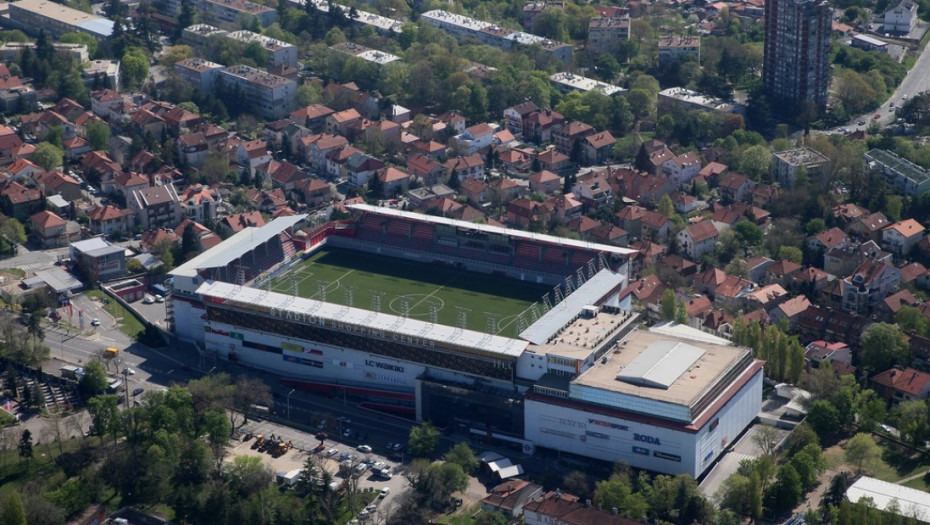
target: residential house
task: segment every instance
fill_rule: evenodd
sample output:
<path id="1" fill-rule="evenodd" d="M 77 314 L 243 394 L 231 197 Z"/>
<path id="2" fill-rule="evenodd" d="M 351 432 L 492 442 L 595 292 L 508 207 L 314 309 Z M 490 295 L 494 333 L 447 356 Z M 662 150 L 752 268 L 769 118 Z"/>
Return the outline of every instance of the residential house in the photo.
<path id="1" fill-rule="evenodd" d="M 571 193 L 550 197 L 544 204 L 548 215 L 556 220 L 561 224 L 566 224 L 572 220 L 581 216 L 583 212 L 583 204 Z"/>
<path id="2" fill-rule="evenodd" d="M 602 131 L 585 137 L 582 142 L 582 150 L 584 161 L 588 164 L 602 164 L 609 160 L 612 150 L 616 140 L 609 131 Z"/>
<path id="3" fill-rule="evenodd" d="M 709 220 L 705 220 L 688 226 L 680 231 L 677 236 L 678 245 L 688 256 L 692 261 L 700 261 L 705 254 L 712 253 L 715 249 L 715 245 L 719 232 L 713 222 Z"/>
<path id="4" fill-rule="evenodd" d="M 721 197 L 724 201 L 731 202 L 746 202 L 748 201 L 755 183 L 750 179 L 742 174 L 734 173 L 728 173 L 721 179 L 719 189 Z"/>
<path id="5" fill-rule="evenodd" d="M 892 223 L 882 212 L 876 212 L 858 218 L 850 222 L 845 230 L 852 236 L 864 240 L 871 240 L 877 243 L 882 242 L 883 231 Z"/>
<path id="6" fill-rule="evenodd" d="M 889 262 L 893 261 L 891 253 L 884 251 L 873 241 L 870 240 L 862 243 L 853 243 L 841 248 L 835 248 L 830 250 L 824 254 L 823 265 L 825 271 L 831 274 L 839 276 L 844 276 L 849 274 L 864 261 L 868 259 L 876 261 Z"/>
<path id="7" fill-rule="evenodd" d="M 346 147 L 329 152 L 326 156 L 326 172 L 332 179 L 337 179 L 347 172 L 346 165 L 353 156 L 364 155 L 363 151 L 351 145 L 344 146 Z M 282 187 L 287 191 L 291 188 Z"/>
<path id="8" fill-rule="evenodd" d="M 266 141 L 259 139 L 254 140 L 240 142 L 235 151 L 235 158 L 237 163 L 250 174 L 254 174 L 257 167 L 267 163 L 273 158 L 268 150 Z"/>
<path id="9" fill-rule="evenodd" d="M 808 248 L 813 252 L 820 251 L 824 253 L 832 249 L 845 247 L 849 242 L 849 237 L 843 231 L 835 227 L 828 230 L 813 235 L 808 238 Z"/>
<path id="10" fill-rule="evenodd" d="M 751 281 L 762 284 L 765 284 L 765 272 L 768 267 L 776 262 L 764 256 L 756 256 L 751 258 L 747 262 L 747 267 L 748 277 Z"/>
<path id="11" fill-rule="evenodd" d="M 4 169 L 4 171 L 9 174 L 12 179 L 21 183 L 31 183 L 34 179 L 35 175 L 46 171 L 44 168 L 27 159 L 18 159 Z"/>
<path id="12" fill-rule="evenodd" d="M 182 218 L 182 210 L 180 198 L 173 185 L 169 183 L 163 186 L 155 186 L 142 189 L 134 190 L 127 196 L 127 206 L 135 211 L 137 223 L 145 229 L 164 227 L 172 227 L 178 224 Z"/>
<path id="13" fill-rule="evenodd" d="M 122 172 L 117 174 L 112 178 L 101 183 L 101 189 L 103 193 L 121 198 L 125 200 L 132 191 L 144 189 L 150 186 L 150 179 L 143 175 L 132 172 Z"/>
<path id="14" fill-rule="evenodd" d="M 632 519 L 618 513 L 607 511 L 588 505 L 575 496 L 558 491 L 553 491 L 524 504 L 523 509 L 523 520 L 526 525 L 632 525 L 640 524 L 639 520 Z"/>
<path id="15" fill-rule="evenodd" d="M 755 281 L 765 284 L 772 283 L 777 283 L 786 286 L 801 269 L 801 265 L 788 260 L 782 259 L 766 267 L 764 271 L 764 277 L 760 280 Z"/>
<path id="16" fill-rule="evenodd" d="M 672 202 L 676 212 L 683 215 L 688 215 L 698 210 L 699 200 L 698 198 L 682 191 L 678 191 L 670 195 Z"/>
<path id="17" fill-rule="evenodd" d="M 58 170 L 52 170 L 47 172 L 42 172 L 35 174 L 33 178 L 36 184 L 46 196 L 60 195 L 69 202 L 80 200 L 83 196 L 80 183 L 73 177 Z"/>
<path id="18" fill-rule="evenodd" d="M 910 368 L 903 369 L 895 367 L 869 378 L 870 383 L 874 389 L 888 400 L 897 403 L 902 401 L 927 400 L 930 395 L 930 374 Z"/>
<path id="19" fill-rule="evenodd" d="M 887 33 L 907 36 L 914 29 L 918 22 L 918 4 L 910 0 L 902 0 L 893 5 L 884 13 L 882 21 L 882 32 Z"/>
<path id="20" fill-rule="evenodd" d="M 282 188 L 286 192 L 291 191 L 297 182 L 310 177 L 307 173 L 303 171 L 296 165 L 287 161 L 283 161 L 271 160 L 266 164 L 259 166 L 256 170 L 255 178 L 260 178 L 264 181 L 270 181 L 273 188 Z"/>
<path id="21" fill-rule="evenodd" d="M 131 231 L 134 224 L 135 213 L 129 209 L 121 209 L 111 205 L 104 205 L 95 207 L 87 213 L 89 221 L 89 228 L 92 233 L 96 235 L 108 235 L 115 232 L 124 232 Z"/>
<path id="22" fill-rule="evenodd" d="M 802 269 L 793 275 L 791 279 L 793 285 L 799 287 L 811 293 L 821 291 L 833 281 L 833 276 L 822 270 L 811 266 Z"/>
<path id="23" fill-rule="evenodd" d="M 820 187 L 826 182 L 829 175 L 830 160 L 823 154 L 809 147 L 804 147 L 785 151 L 773 152 L 772 155 L 776 179 L 783 187 L 790 188 L 794 186 L 796 179 L 800 173 L 804 173 L 808 181 L 815 187 Z"/>
<path id="24" fill-rule="evenodd" d="M 798 320 L 798 328 L 803 340 L 814 340 L 845 341 L 849 344 L 853 351 L 857 351 L 861 346 L 861 336 L 863 332 L 870 324 L 870 320 L 866 317 L 848 313 L 840 310 L 812 306 L 801 314 Z"/>
<path id="25" fill-rule="evenodd" d="M 844 224 L 848 224 L 865 216 L 869 215 L 869 210 L 866 209 L 853 203 L 844 203 L 836 206 L 831 210 L 833 217 Z"/>
<path id="26" fill-rule="evenodd" d="M 62 142 L 62 148 L 64 153 L 64 157 L 69 160 L 74 160 L 91 151 L 90 143 L 85 139 L 79 136 L 75 136 Z"/>
<path id="27" fill-rule="evenodd" d="M 792 329 L 796 326 L 801 314 L 811 306 L 809 299 L 804 295 L 800 295 L 782 302 L 773 308 L 766 309 L 772 323 L 777 323 L 782 319 L 788 319 L 789 325 Z"/>
<path id="28" fill-rule="evenodd" d="M 901 277 L 901 284 L 906 285 L 911 283 L 915 283 L 919 286 L 921 285 L 919 279 L 920 278 L 927 275 L 927 268 L 920 263 L 916 261 L 900 267 Z"/>
<path id="29" fill-rule="evenodd" d="M 333 197 L 332 189 L 330 184 L 317 178 L 308 178 L 295 183 L 294 192 L 301 196 L 301 200 L 310 208 L 315 208 L 327 204 L 332 201 Z"/>
<path id="30" fill-rule="evenodd" d="M 584 152 L 582 142 L 585 138 L 596 133 L 594 128 L 586 123 L 578 121 L 572 121 L 562 127 L 553 134 L 553 140 L 557 150 L 562 153 L 571 157 L 576 148 L 578 148 L 577 156 L 579 160 L 583 158 Z"/>
<path id="31" fill-rule="evenodd" d="M 608 222 L 603 222 L 596 228 L 590 232 L 591 241 L 593 242 L 615 246 L 627 246 L 629 243 L 629 236 L 627 231 L 619 227 Z"/>
<path id="32" fill-rule="evenodd" d="M 455 196 L 455 191 L 449 187 L 443 184 L 430 185 L 412 189 L 408 192 L 407 197 L 410 209 L 425 210 L 431 208 L 440 209 L 444 212 L 448 211 L 452 211 L 453 204 L 457 204 L 456 209 L 461 205 L 452 200 Z"/>
<path id="33" fill-rule="evenodd" d="M 702 167 L 700 158 L 696 152 L 691 151 L 675 156 L 667 160 L 663 165 L 663 169 L 666 175 L 681 187 L 688 185 L 698 174 Z"/>
<path id="34" fill-rule="evenodd" d="M 410 175 L 396 168 L 388 167 L 376 171 L 374 175 L 380 180 L 382 188 L 381 193 L 382 197 L 390 197 L 398 195 L 407 191 L 409 187 L 410 179 Z"/>
<path id="35" fill-rule="evenodd" d="M 714 181 L 715 184 L 719 184 L 722 177 L 724 175 L 728 172 L 729 168 L 727 165 L 713 161 L 708 163 L 698 171 L 698 175 L 708 181 Z"/>
<path id="36" fill-rule="evenodd" d="M 24 143 L 17 133 L 7 126 L 0 126 L 0 164 L 6 164 L 18 158 L 20 150 L 24 145 Z M 35 147 L 30 144 L 30 146 Z"/>
<path id="37" fill-rule="evenodd" d="M 424 155 L 418 153 L 414 153 L 407 157 L 406 167 L 409 174 L 418 179 L 427 185 L 431 185 L 439 183 L 443 181 L 445 177 L 446 171 L 442 164 Z"/>
<path id="38" fill-rule="evenodd" d="M 562 179 L 557 174 L 545 169 L 529 175 L 529 187 L 531 192 L 538 192 L 547 195 L 551 195 L 562 189 Z"/>
<path id="39" fill-rule="evenodd" d="M 911 250 L 923 236 L 925 229 L 920 223 L 913 219 L 906 219 L 889 226 L 882 231 L 882 246 L 896 255 L 900 257 L 908 254 Z"/>
<path id="40" fill-rule="evenodd" d="M 459 155 L 470 155 L 491 146 L 494 138 L 495 133 L 499 130 L 500 126 L 492 123 L 480 123 L 464 129 L 466 130 L 452 138 Z"/>
<path id="41" fill-rule="evenodd" d="M 861 314 L 868 314 L 883 299 L 898 288 L 900 284 L 900 271 L 890 263 L 874 261 L 867 259 L 850 275 L 841 280 L 842 292 L 842 299 L 841 306 L 843 311 Z"/>
<path id="42" fill-rule="evenodd" d="M 481 179 L 485 179 L 485 165 L 484 161 L 480 155 L 474 153 L 463 156 L 458 156 L 448 160 L 445 164 L 450 175 L 458 178 L 462 182 L 470 178 Z"/>
<path id="43" fill-rule="evenodd" d="M 768 208 L 772 201 L 781 194 L 781 190 L 779 186 L 770 184 L 761 183 L 757 183 L 750 193 L 750 202 L 753 206 L 761 208 Z"/>
<path id="44" fill-rule="evenodd" d="M 499 152 L 497 147 L 493 154 L 497 154 L 495 166 L 506 174 L 515 177 L 527 178 L 532 166 L 533 154 L 532 150 L 513 148 L 507 148 Z"/>
<path id="45" fill-rule="evenodd" d="M 311 133 L 316 134 L 322 133 L 326 127 L 327 118 L 335 113 L 335 111 L 321 104 L 311 104 L 311 105 L 292 111 L 289 116 L 291 120 L 308 129 Z"/>
<path id="46" fill-rule="evenodd" d="M 560 113 L 547 108 L 530 113 L 523 121 L 523 140 L 537 144 L 543 144 L 553 141 L 553 134 L 565 124 L 565 117 Z"/>
<path id="47" fill-rule="evenodd" d="M 487 496 L 481 500 L 482 508 L 487 511 L 493 511 L 502 512 L 514 518 L 520 517 L 523 513 L 523 506 L 542 492 L 543 487 L 525 480 L 510 479 L 492 488 Z"/>
<path id="48" fill-rule="evenodd" d="M 545 216 L 545 206 L 542 206 L 539 202 L 528 199 L 514 199 L 506 204 L 506 216 L 507 224 L 515 228 L 525 229 L 534 223 L 541 222 Z"/>
<path id="49" fill-rule="evenodd" d="M 488 185 L 492 202 L 503 204 L 512 200 L 524 196 L 528 191 L 528 185 L 524 182 L 522 183 L 508 177 L 500 177 L 489 181 Z"/>
<path id="50" fill-rule="evenodd" d="M 563 173 L 571 167 L 571 161 L 567 154 L 564 154 L 554 148 L 550 148 L 538 154 L 537 159 L 541 169 L 550 171 L 554 173 L 565 174 Z"/>
<path id="51" fill-rule="evenodd" d="M 524 121 L 531 113 L 535 112 L 539 109 L 537 105 L 531 101 L 527 101 L 505 109 L 503 112 L 503 117 L 504 127 L 517 137 L 522 137 L 524 130 Z"/>
<path id="52" fill-rule="evenodd" d="M 27 221 L 33 214 L 41 209 L 44 201 L 42 193 L 39 189 L 32 188 L 28 188 L 15 181 L 8 181 L 0 192 L 0 206 L 5 214 L 22 222 Z"/>
<path id="53" fill-rule="evenodd" d="M 648 209 L 643 215 L 641 220 L 642 236 L 643 239 L 648 239 L 663 243 L 667 242 L 671 232 L 672 222 L 668 217 Z"/>
<path id="54" fill-rule="evenodd" d="M 200 184 L 196 184 L 187 187 L 180 197 L 181 205 L 184 217 L 192 220 L 198 223 L 203 223 L 209 221 L 214 221 L 217 217 L 217 208 L 222 199 L 218 191 L 208 186 Z"/>
<path id="55" fill-rule="evenodd" d="M 311 168 L 319 174 L 325 173 L 327 165 L 326 163 L 327 155 L 333 151 L 343 148 L 348 145 L 348 141 L 345 137 L 341 136 L 324 133 L 324 134 L 311 135 L 301 138 L 298 143 L 298 153 L 299 157 L 309 164 Z"/>
<path id="56" fill-rule="evenodd" d="M 490 200 L 490 190 L 488 186 L 484 181 L 474 178 L 470 178 L 461 183 L 459 190 L 459 194 L 465 197 L 469 204 L 477 208 L 483 208 Z"/>
<path id="57" fill-rule="evenodd" d="M 920 307 L 922 303 L 909 289 L 903 289 L 887 296 L 876 305 L 874 311 L 876 317 L 890 323 L 894 323 L 898 312 L 905 306 L 914 307 Z"/>
<path id="58" fill-rule="evenodd" d="M 32 235 L 39 241 L 44 248 L 54 248 L 69 245 L 72 241 L 80 239 L 80 228 L 75 222 L 73 228 L 69 228 L 69 223 L 65 220 L 56 214 L 46 210 L 32 215 L 30 219 Z"/>
<path id="59" fill-rule="evenodd" d="M 353 153 L 346 161 L 343 167 L 345 171 L 339 175 L 345 178 L 351 184 L 357 186 L 361 186 L 367 183 L 375 172 L 385 167 L 383 162 L 365 153 Z"/>
<path id="60" fill-rule="evenodd" d="M 265 225 L 265 221 L 260 212 L 256 211 L 239 213 L 221 218 L 218 222 L 218 229 L 222 230 L 227 236 L 237 233 L 242 230 L 249 227 L 259 228 Z"/>
<path id="61" fill-rule="evenodd" d="M 827 342 L 822 340 L 818 340 L 812 342 L 806 346 L 805 359 L 815 368 L 819 368 L 820 364 L 824 362 L 828 362 L 832 364 L 843 363 L 850 366 L 852 362 L 852 353 L 848 344 L 844 342 Z"/>
<path id="62" fill-rule="evenodd" d="M 613 198 L 614 194 L 604 172 L 589 172 L 589 173 L 578 177 L 576 183 L 572 186 L 571 191 L 590 209 L 596 209 L 609 203 Z"/>
<path id="63" fill-rule="evenodd" d="M 180 135 L 177 140 L 176 145 L 178 151 L 179 159 L 182 164 L 197 167 L 201 167 L 211 151 L 207 140 L 202 131 Z"/>

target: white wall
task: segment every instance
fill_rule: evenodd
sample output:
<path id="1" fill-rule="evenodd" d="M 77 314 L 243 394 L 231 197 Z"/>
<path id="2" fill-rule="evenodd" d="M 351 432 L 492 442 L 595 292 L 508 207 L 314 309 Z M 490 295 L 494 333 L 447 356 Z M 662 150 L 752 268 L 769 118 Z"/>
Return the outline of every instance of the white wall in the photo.
<path id="1" fill-rule="evenodd" d="M 625 461 L 635 467 L 673 475 L 685 473 L 697 478 L 751 422 L 761 408 L 762 371 L 759 371 L 704 427 L 695 433 L 622 418 L 603 415 L 574 408 L 528 399 L 525 404 L 525 438 L 541 446 L 612 462 Z"/>

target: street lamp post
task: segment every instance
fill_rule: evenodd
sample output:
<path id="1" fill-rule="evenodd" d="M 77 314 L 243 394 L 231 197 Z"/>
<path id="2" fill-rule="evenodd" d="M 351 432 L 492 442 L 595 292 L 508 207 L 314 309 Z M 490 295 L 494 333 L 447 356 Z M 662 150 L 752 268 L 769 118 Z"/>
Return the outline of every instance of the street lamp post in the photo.
<path id="1" fill-rule="evenodd" d="M 291 419 L 290 408 L 290 399 L 291 395 L 295 392 L 296 389 L 291 389 L 291 390 L 288 394 L 286 399 L 287 403 L 287 417 L 289 421 Z"/>
<path id="2" fill-rule="evenodd" d="M 124 377 L 124 385 L 126 404 L 126 408 L 129 408 L 129 402 L 130 404 L 129 396 L 129 392 L 128 373 L 129 369 L 125 367 L 122 372 Z"/>

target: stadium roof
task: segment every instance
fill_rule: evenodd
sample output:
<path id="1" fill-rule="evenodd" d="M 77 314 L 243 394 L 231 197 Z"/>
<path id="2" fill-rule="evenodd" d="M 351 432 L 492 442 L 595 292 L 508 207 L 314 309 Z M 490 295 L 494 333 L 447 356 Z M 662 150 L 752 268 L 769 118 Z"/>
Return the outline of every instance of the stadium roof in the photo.
<path id="1" fill-rule="evenodd" d="M 624 381 L 631 384 L 667 389 L 706 352 L 702 349 L 684 342 L 676 341 L 656 341 L 649 345 L 634 361 L 623 368 L 617 376 L 617 380 Z"/>
<path id="2" fill-rule="evenodd" d="M 600 271 L 569 295 L 561 302 L 555 305 L 527 329 L 520 333 L 520 337 L 538 345 L 546 344 L 556 333 L 572 321 L 581 311 L 584 306 L 597 304 L 609 290 L 624 284 L 626 278 L 624 274 L 614 272 L 605 269 Z"/>
<path id="3" fill-rule="evenodd" d="M 350 209 L 388 216 L 406 218 L 436 224 L 441 224 L 484 232 L 505 235 L 512 237 L 546 242 L 566 247 L 577 248 L 607 253 L 630 258 L 638 252 L 632 249 L 569 239 L 495 226 L 487 225 L 452 219 L 363 204 L 350 204 L 345 206 Z"/>
<path id="4" fill-rule="evenodd" d="M 409 341 L 424 340 L 476 349 L 491 354 L 503 355 L 515 358 L 520 356 L 527 346 L 525 341 L 446 326 L 413 319 L 330 303 L 216 281 L 208 281 L 197 289 L 196 293 L 203 296 L 243 303 L 322 320 L 324 325 L 331 326 L 335 324 L 361 327 L 370 332 L 377 331 L 409 337 Z"/>
<path id="5" fill-rule="evenodd" d="M 930 522 L 930 494 L 919 490 L 869 477 L 862 477 L 847 489 L 846 498 L 852 502 L 858 502 L 862 497 L 870 498 L 874 507 L 880 510 L 887 510 L 892 501 L 897 503 L 897 514 L 901 516 L 913 517 L 922 522 Z"/>
<path id="6" fill-rule="evenodd" d="M 298 223 L 306 218 L 306 214 L 280 217 L 261 227 L 253 227 L 245 228 L 217 246 L 204 252 L 170 272 L 173 275 L 197 276 L 197 270 L 209 268 L 224 267 Z"/>

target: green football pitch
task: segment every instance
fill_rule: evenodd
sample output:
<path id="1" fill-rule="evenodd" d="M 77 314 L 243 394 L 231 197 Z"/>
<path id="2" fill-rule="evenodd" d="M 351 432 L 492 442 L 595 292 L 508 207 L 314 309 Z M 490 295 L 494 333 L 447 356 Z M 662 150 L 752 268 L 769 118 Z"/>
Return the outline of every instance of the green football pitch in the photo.
<path id="1" fill-rule="evenodd" d="M 529 326 L 534 320 L 531 309 L 535 308 L 537 315 L 543 315 L 542 296 L 552 290 L 549 286 L 467 271 L 441 264 L 426 264 L 350 250 L 326 248 L 319 251 L 272 280 L 270 284 L 270 291 L 283 293 L 397 315 L 405 314 L 410 318 L 450 326 L 459 326 L 463 315 L 468 329 L 510 337 L 516 336 L 521 325 Z"/>

